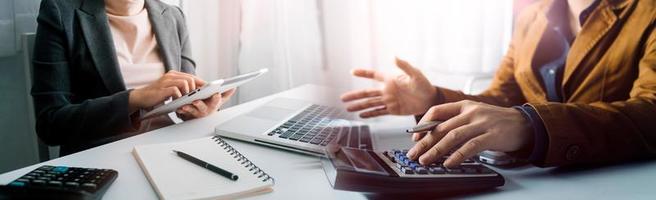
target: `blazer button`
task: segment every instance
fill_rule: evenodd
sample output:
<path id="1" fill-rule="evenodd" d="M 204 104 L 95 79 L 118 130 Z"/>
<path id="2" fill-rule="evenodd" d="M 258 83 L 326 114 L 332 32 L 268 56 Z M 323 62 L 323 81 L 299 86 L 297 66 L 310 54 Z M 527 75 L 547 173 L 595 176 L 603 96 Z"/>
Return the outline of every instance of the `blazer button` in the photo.
<path id="1" fill-rule="evenodd" d="M 579 156 L 580 152 L 580 147 L 577 145 L 571 145 L 568 149 L 566 154 L 566 158 L 568 161 L 572 161 L 576 160 Z"/>

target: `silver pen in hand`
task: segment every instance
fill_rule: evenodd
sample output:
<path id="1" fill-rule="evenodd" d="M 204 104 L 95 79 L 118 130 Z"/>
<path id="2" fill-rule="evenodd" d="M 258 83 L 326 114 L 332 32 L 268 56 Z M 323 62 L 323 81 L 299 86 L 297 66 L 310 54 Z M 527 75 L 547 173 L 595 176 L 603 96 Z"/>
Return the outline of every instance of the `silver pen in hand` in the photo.
<path id="1" fill-rule="evenodd" d="M 425 122 L 418 124 L 415 126 L 411 128 L 406 130 L 407 133 L 411 133 L 424 132 L 431 131 L 437 126 L 443 122 L 441 121 L 428 121 L 426 122 Z"/>

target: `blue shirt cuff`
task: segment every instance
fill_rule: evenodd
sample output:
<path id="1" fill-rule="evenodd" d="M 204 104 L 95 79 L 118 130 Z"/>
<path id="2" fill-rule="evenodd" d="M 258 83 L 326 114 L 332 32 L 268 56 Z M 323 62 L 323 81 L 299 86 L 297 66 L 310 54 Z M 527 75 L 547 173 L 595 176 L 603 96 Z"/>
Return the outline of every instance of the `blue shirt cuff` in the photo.
<path id="1" fill-rule="evenodd" d="M 534 136 L 533 148 L 528 158 L 528 161 L 534 163 L 539 163 L 543 162 L 546 156 L 546 153 L 548 149 L 548 137 L 546 129 L 540 117 L 537 112 L 530 104 L 525 104 L 521 106 L 512 107 L 520 111 L 523 115 L 531 124 L 533 128 Z"/>

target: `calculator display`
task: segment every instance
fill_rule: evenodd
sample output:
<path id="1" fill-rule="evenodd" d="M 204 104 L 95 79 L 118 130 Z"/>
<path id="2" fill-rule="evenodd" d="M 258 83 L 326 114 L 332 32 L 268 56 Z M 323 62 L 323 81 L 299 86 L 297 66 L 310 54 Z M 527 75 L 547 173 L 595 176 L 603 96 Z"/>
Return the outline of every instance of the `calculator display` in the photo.
<path id="1" fill-rule="evenodd" d="M 330 160 L 335 167 L 340 169 L 345 170 L 353 171 L 361 173 L 381 175 L 386 176 L 390 176 L 389 172 L 383 166 L 374 156 L 378 156 L 372 151 L 369 151 L 364 149 L 360 149 L 344 147 L 339 147 L 337 148 L 327 148 L 327 153 Z"/>
<path id="2" fill-rule="evenodd" d="M 352 148 L 342 148 L 343 153 L 344 153 L 350 162 L 351 166 L 355 169 L 355 171 L 366 173 L 378 174 L 383 175 L 388 175 L 388 174 L 384 167 L 378 163 L 376 159 L 372 157 L 372 154 L 365 150 Z"/>

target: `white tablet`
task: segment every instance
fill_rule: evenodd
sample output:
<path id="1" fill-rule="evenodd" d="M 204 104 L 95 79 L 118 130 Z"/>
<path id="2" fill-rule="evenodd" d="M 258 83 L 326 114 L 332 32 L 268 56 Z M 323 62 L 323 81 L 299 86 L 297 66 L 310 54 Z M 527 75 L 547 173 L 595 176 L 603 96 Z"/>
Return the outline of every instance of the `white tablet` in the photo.
<path id="1" fill-rule="evenodd" d="M 222 93 L 226 91 L 237 87 L 241 85 L 257 78 L 267 72 L 269 70 L 266 68 L 253 72 L 225 79 L 216 80 L 209 83 L 204 86 L 186 94 L 179 98 L 172 101 L 168 103 L 157 107 L 147 113 L 140 118 L 143 119 L 176 111 L 179 108 L 185 105 L 191 104 L 193 102 L 197 100 L 203 100 L 208 98 L 217 93 Z"/>

